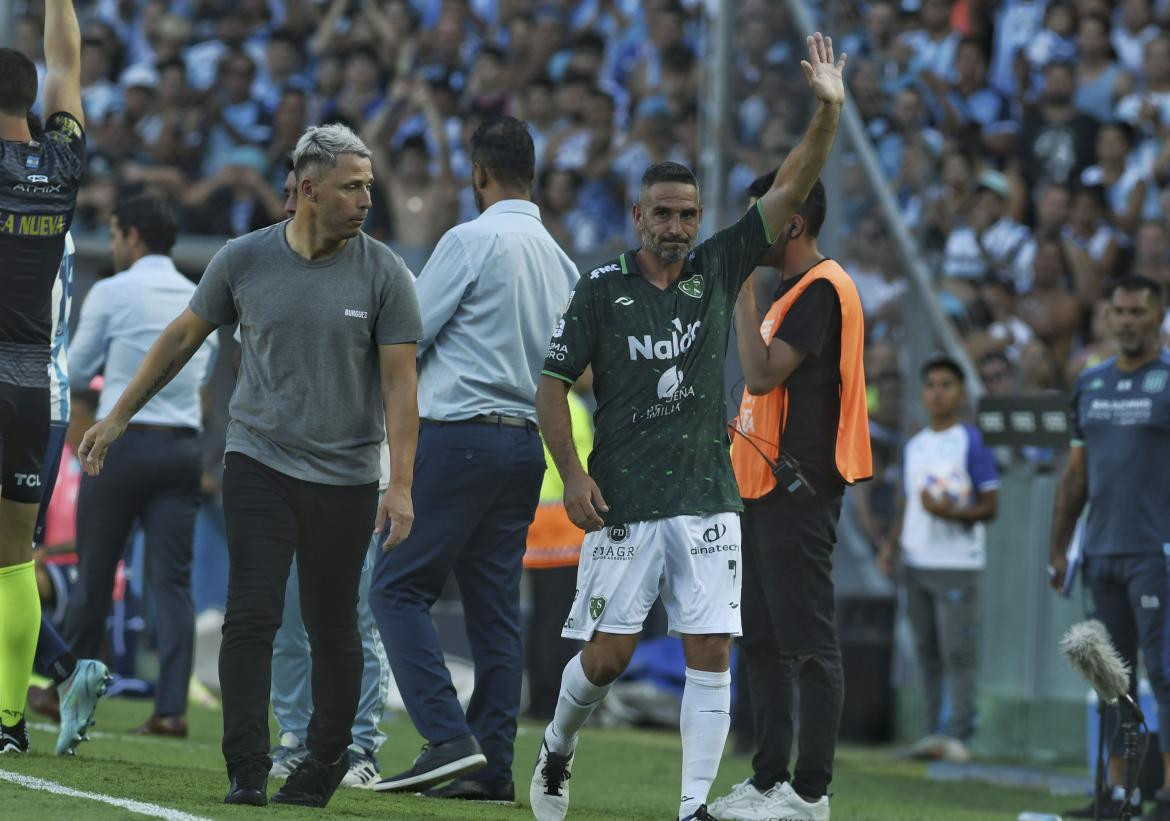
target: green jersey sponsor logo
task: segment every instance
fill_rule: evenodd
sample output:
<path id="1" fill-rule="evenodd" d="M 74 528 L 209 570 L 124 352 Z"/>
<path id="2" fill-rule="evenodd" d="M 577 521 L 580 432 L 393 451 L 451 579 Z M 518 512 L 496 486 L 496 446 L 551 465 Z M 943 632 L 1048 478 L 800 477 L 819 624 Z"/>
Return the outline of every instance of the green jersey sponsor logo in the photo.
<path id="1" fill-rule="evenodd" d="M 590 598 L 589 605 L 589 612 L 592 619 L 596 621 L 600 618 L 605 609 L 607 602 L 605 597 L 596 596 Z"/>
<path id="2" fill-rule="evenodd" d="M 1098 390 L 1105 387 L 1105 382 L 1103 378 L 1097 376 L 1088 386 L 1087 390 Z"/>
<path id="3" fill-rule="evenodd" d="M 689 278 L 678 282 L 678 289 L 683 293 L 692 298 L 699 299 L 702 297 L 704 289 L 703 277 L 699 274 L 695 274 Z"/>

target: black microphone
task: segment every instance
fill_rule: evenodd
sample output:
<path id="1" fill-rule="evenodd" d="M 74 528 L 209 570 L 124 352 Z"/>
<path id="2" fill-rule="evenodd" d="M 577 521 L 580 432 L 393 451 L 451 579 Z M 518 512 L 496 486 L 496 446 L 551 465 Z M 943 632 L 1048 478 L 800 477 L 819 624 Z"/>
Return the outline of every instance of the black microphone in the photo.
<path id="1" fill-rule="evenodd" d="M 1060 644 L 1061 652 L 1072 668 L 1088 681 L 1102 702 L 1109 703 L 1124 701 L 1133 712 L 1139 723 L 1144 723 L 1144 715 L 1129 693 L 1131 670 L 1112 644 L 1103 623 L 1094 619 L 1075 624 L 1064 635 Z"/>

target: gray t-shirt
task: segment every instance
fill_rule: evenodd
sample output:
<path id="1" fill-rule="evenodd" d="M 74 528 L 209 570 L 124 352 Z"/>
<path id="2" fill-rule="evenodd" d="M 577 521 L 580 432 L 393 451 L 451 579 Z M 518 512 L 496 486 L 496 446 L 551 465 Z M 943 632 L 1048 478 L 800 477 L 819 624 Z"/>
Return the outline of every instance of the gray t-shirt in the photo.
<path id="1" fill-rule="evenodd" d="M 386 438 L 377 346 L 416 342 L 421 336 L 420 315 L 411 272 L 392 250 L 361 232 L 333 257 L 310 262 L 289 247 L 283 222 L 228 242 L 211 260 L 189 305 L 195 314 L 216 325 L 240 324 L 242 348 L 241 369 L 231 401 L 225 451 L 242 453 L 281 473 L 307 481 L 333 485 L 357 485 L 379 481 L 379 444 Z"/>
<path id="2" fill-rule="evenodd" d="M 1130 373 L 1119 370 L 1114 358 L 1082 374 L 1077 381 L 1073 401 L 1074 446 L 1084 446 L 1088 477 L 1088 498 L 1090 507 L 1083 549 L 1087 556 L 1161 554 L 1170 550 L 1170 483 L 1164 474 L 1170 461 L 1170 352 L 1163 351 L 1158 359 Z"/>

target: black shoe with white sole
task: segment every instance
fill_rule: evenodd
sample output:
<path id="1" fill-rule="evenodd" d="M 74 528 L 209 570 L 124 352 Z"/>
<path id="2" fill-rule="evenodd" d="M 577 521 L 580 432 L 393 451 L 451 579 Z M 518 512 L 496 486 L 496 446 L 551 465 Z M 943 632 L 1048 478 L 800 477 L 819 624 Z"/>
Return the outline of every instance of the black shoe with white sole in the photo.
<path id="1" fill-rule="evenodd" d="M 15 725 L 9 726 L 0 724 L 0 754 L 13 753 L 20 754 L 27 753 L 29 749 L 29 738 L 25 719 L 21 718 Z"/>
<path id="2" fill-rule="evenodd" d="M 371 785 L 370 789 L 377 791 L 398 792 L 421 792 L 441 783 L 461 777 L 483 768 L 488 761 L 475 737 L 468 735 L 437 745 L 425 744 L 410 770 L 383 779 Z"/>

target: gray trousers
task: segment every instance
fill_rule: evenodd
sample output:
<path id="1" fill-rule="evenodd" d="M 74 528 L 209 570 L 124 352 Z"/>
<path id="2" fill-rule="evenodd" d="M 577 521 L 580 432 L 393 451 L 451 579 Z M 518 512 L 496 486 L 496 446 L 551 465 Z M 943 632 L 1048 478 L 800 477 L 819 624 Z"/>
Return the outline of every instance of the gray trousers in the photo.
<path id="1" fill-rule="evenodd" d="M 922 670 L 931 732 L 940 733 L 967 742 L 974 732 L 978 636 L 980 626 L 979 605 L 979 586 L 982 570 L 925 569 L 906 566 L 904 570 L 907 614 L 915 635 L 918 662 Z M 949 685 L 950 706 L 949 721 L 943 726 L 942 715 L 944 678 Z"/>

